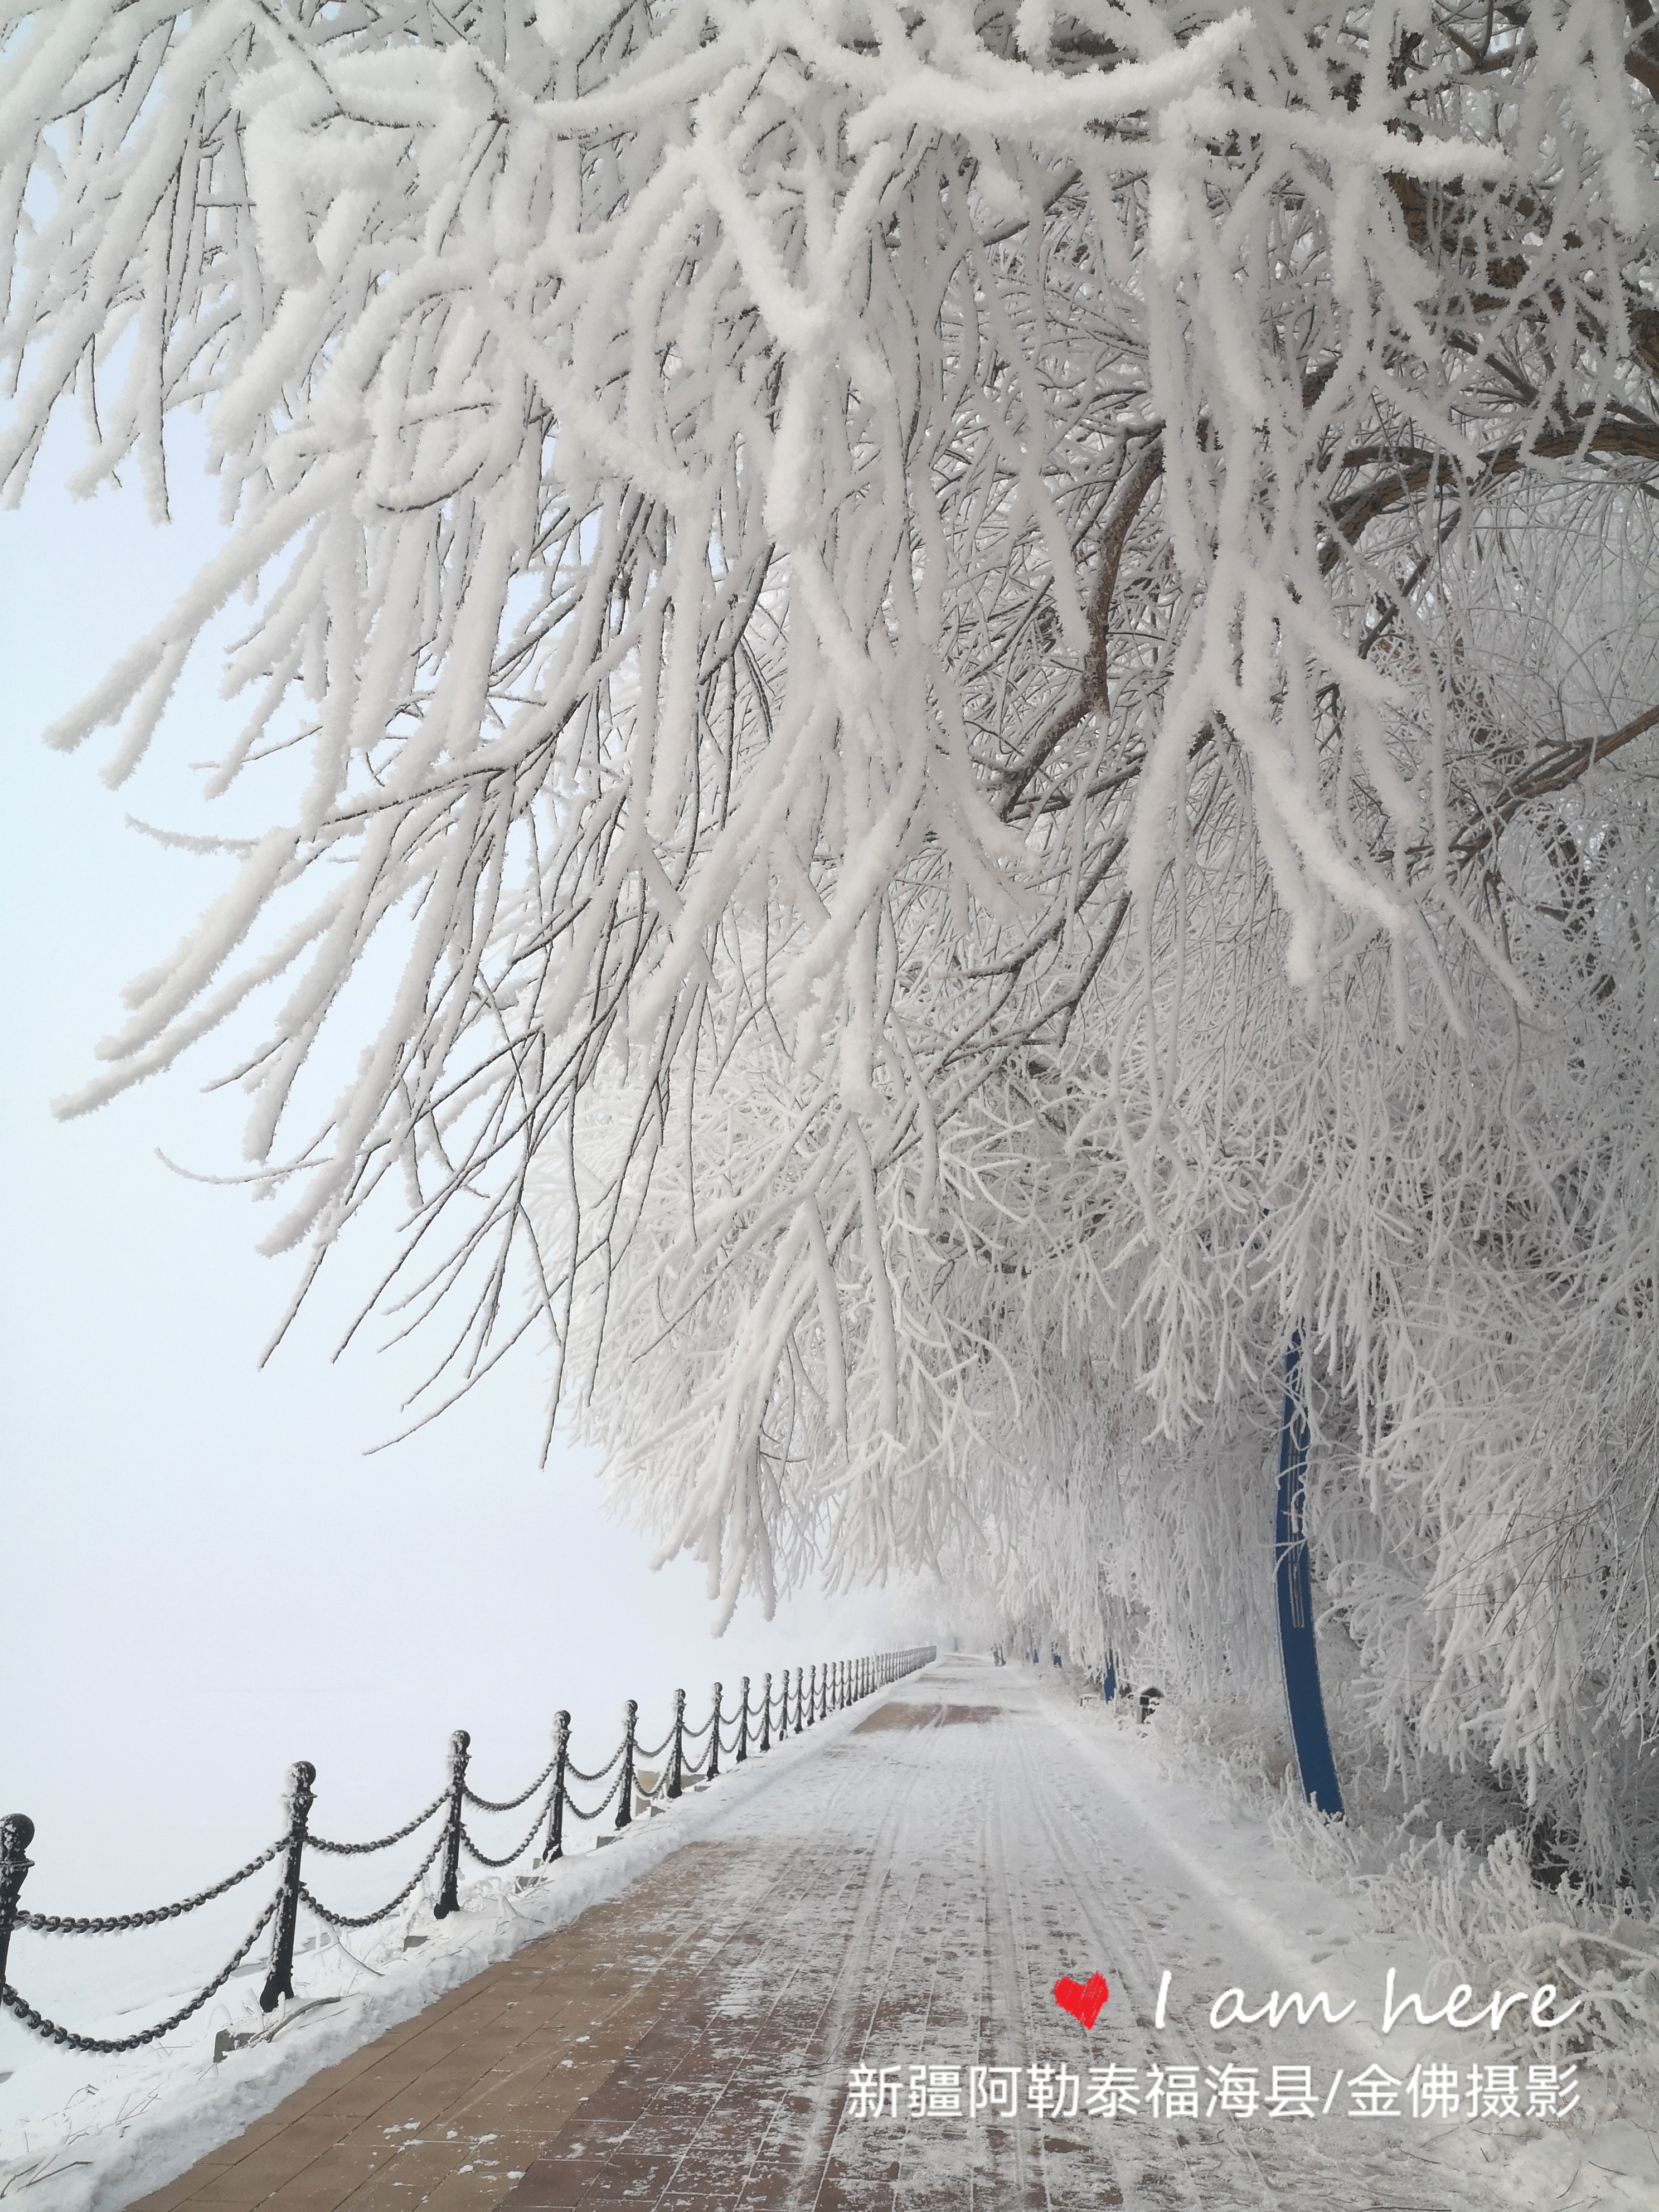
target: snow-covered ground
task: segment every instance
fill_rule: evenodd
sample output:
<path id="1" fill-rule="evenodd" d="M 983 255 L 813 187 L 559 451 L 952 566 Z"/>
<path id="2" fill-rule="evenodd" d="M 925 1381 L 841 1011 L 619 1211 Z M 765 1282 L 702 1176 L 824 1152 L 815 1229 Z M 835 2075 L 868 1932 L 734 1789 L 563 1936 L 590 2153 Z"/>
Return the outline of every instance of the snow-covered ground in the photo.
<path id="1" fill-rule="evenodd" d="M 232 2136 L 315 2071 L 402 2021 L 490 1964 L 619 1892 L 717 1819 L 764 1822 L 769 1790 L 872 1711 L 867 1699 L 685 1796 L 659 1819 L 641 1819 L 618 1836 L 609 1816 L 593 1826 L 566 1820 L 564 1859 L 551 1869 L 468 1880 L 463 1861 L 462 1911 L 441 1922 L 432 1917 L 433 1880 L 380 1929 L 337 1941 L 302 1914 L 295 1972 L 295 2000 L 270 2020 L 257 2007 L 269 1954 L 263 1940 L 218 1999 L 162 2044 L 117 2057 L 86 2057 L 39 2041 L 7 2014 L 0 2019 L 0 2198 L 39 2212 L 112 2212 Z M 73 2015 L 86 2033 L 118 2038 L 198 1986 L 245 1929 L 271 1883 L 264 1875 L 198 1917 L 219 1924 L 186 1937 L 191 1922 L 161 1932 L 169 1972 L 166 1989 L 155 1981 L 155 1931 L 109 1940 L 131 1953 L 126 1986 L 106 1965 L 83 1967 L 85 1990 L 100 1991 L 101 2010 Z M 310 1859 L 307 1885 L 336 1910 L 362 1912 L 401 1886 L 424 1852 L 413 1843 L 367 1860 Z M 502 1850 L 526 1826 L 521 1812 L 495 1819 L 469 1810 L 468 1828 L 485 1850 Z M 15 1938 L 9 1977 L 21 1977 L 24 1936 Z M 52 1988 L 72 1997 L 76 1982 L 62 1972 Z M 602 1792 L 573 1782 L 577 1797 L 591 1801 Z M 33 1939 L 37 1960 L 51 1939 Z"/>
<path id="2" fill-rule="evenodd" d="M 1169 1721 L 1142 1731 L 1053 1672 L 944 1659 L 889 1693 L 913 1725 L 867 1727 L 882 1700 L 865 1702 L 538 1881 L 479 1882 L 457 1918 L 436 1924 L 423 1898 L 367 1943 L 307 1951 L 295 1973 L 299 1998 L 271 2039 L 211 2055 L 216 2033 L 259 2028 L 257 1975 L 161 2049 L 111 2062 L 39 2050 L 9 2023 L 0 2066 L 0 2196 L 36 2212 L 113 2212 L 233 2136 L 314 2070 L 416 2012 L 445 1990 L 628 1886 L 689 1838 L 756 1841 L 854 1869 L 840 1885 L 799 1884 L 787 1954 L 826 1977 L 825 2036 L 793 2102 L 814 2142 L 800 2148 L 853 2178 L 896 2169 L 918 2203 L 975 2174 L 991 2203 L 1005 2180 L 1049 2204 L 1104 2201 L 1105 2178 L 1132 2206 L 1430 2207 L 1651 2205 L 1659 2196 L 1650 2111 L 1628 2081 L 1613 2083 L 1571 2030 L 1540 2037 L 1514 2006 L 1502 2028 L 1382 2024 L 1388 1978 L 1438 2008 L 1460 1980 L 1474 1985 L 1466 2017 L 1493 1994 L 1483 1960 L 1447 1960 L 1425 1930 L 1390 1921 L 1405 1893 L 1366 1869 L 1364 1838 L 1332 1836 L 1177 1742 Z M 1404 2085 L 1397 2118 L 1354 2116 L 1376 2069 L 1403 2085 L 1440 2082 L 1435 2109 L 1413 2117 Z M 1326 1993 L 1338 2021 L 1225 2022 L 1226 2011 L 1261 2007 L 1274 1992 Z M 992 2127 L 965 2112 L 973 2069 L 1016 2069 L 1017 2109 Z M 908 2110 L 915 2067 L 958 2070 L 964 2114 Z M 1074 2119 L 1030 2110 L 1034 2067 L 1072 2070 L 1084 2101 Z M 1090 2031 L 1055 2005 L 1053 1984 L 1099 1972 L 1111 1992 Z M 1479 2068 L 1474 2103 L 1504 2093 L 1503 2067 L 1516 2068 L 1518 2116 L 1469 2114 L 1469 2069 Z M 897 2112 L 860 2112 L 853 2069 L 897 2085 Z M 1085 2108 L 1110 2067 L 1139 2101 L 1109 2118 Z M 1551 2077 L 1578 2108 L 1561 2117 L 1527 2117 L 1533 2090 Z M 1266 2108 L 1306 2068 L 1311 2112 Z M 1504 1996 L 1547 1979 L 1541 1948 L 1534 1976 L 1503 1981 Z M 1198 2087 L 1197 2116 L 1182 2116 L 1183 2067 Z M 1455 2069 L 1455 2095 L 1425 2069 Z"/>

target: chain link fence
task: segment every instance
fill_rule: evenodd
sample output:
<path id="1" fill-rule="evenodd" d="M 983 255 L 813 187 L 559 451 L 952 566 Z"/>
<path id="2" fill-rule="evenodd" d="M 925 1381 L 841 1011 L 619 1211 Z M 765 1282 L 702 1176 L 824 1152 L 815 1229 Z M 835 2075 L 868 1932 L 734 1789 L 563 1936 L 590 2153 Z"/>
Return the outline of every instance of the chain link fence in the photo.
<path id="1" fill-rule="evenodd" d="M 552 1759 L 516 1796 L 494 1801 L 474 1792 L 467 1780 L 471 1737 L 462 1729 L 449 1739 L 445 1786 L 423 1809 L 386 1835 L 363 1842 L 338 1842 L 312 1834 L 308 1825 L 317 1770 L 304 1759 L 290 1766 L 284 1790 L 285 1832 L 236 1871 L 189 1897 L 150 1910 L 104 1917 L 75 1917 L 23 1910 L 20 1900 L 36 1832 L 32 1819 L 19 1813 L 0 1818 L 0 2004 L 32 2033 L 68 2049 L 96 2056 L 125 2053 L 160 2039 L 189 2020 L 219 1991 L 274 1923 L 270 1963 L 258 2004 L 268 2014 L 292 1996 L 295 1937 L 301 1910 L 332 1929 L 362 1930 L 388 1918 L 438 1869 L 435 1917 L 458 1911 L 461 1853 L 482 1868 L 496 1872 L 517 1863 L 541 1841 L 535 1863 L 545 1866 L 564 1856 L 564 1816 L 596 1823 L 615 1805 L 612 1832 L 626 1830 L 636 1815 L 718 1776 L 723 1754 L 737 1765 L 834 1712 L 877 1692 L 936 1657 L 936 1647 L 927 1645 L 835 1662 L 782 1671 L 776 1692 L 769 1672 L 755 1699 L 746 1675 L 732 1712 L 723 1711 L 724 1686 L 714 1683 L 711 1715 L 696 1729 L 686 1724 L 684 1690 L 675 1690 L 672 1726 L 660 1745 L 647 1750 L 637 1743 L 635 1701 L 627 1701 L 622 1740 L 601 1768 L 588 1773 L 569 1759 L 570 1714 L 562 1709 L 556 1717 Z M 210 1904 L 280 1859 L 281 1878 L 244 1940 L 214 1978 L 172 2014 L 127 2036 L 106 2039 L 78 2033 L 45 2016 L 6 1979 L 14 1936 L 86 1936 L 128 1932 L 174 1921 Z M 390 1899 L 366 1915 L 348 1915 L 317 1899 L 303 1876 L 307 1852 L 356 1858 L 385 1850 L 407 1839 L 441 1814 L 441 1824 L 413 1877 Z M 535 1814 L 521 1842 L 499 1858 L 481 1850 L 465 1826 L 467 1808 L 491 1814 L 515 1811 L 536 1800 Z M 568 1783 L 598 1784 L 611 1780 L 599 1804 L 586 1810 L 569 1794 Z M 641 1773 L 638 1762 L 666 1755 L 663 1769 Z"/>

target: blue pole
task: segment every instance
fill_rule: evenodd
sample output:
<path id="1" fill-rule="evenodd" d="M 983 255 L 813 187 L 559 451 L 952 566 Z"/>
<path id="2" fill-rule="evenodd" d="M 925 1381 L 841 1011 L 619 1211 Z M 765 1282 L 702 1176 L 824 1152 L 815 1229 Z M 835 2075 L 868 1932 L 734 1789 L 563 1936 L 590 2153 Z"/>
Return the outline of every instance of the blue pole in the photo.
<path id="1" fill-rule="evenodd" d="M 1326 1814 L 1341 1818 L 1343 1808 L 1324 1711 L 1315 1639 L 1304 1518 L 1304 1486 L 1309 1432 L 1302 1383 L 1302 1347 L 1300 1329 L 1294 1332 L 1285 1357 L 1285 1380 L 1274 1536 L 1275 1575 L 1280 1650 L 1288 1722 L 1302 1786 L 1308 1801 Z"/>

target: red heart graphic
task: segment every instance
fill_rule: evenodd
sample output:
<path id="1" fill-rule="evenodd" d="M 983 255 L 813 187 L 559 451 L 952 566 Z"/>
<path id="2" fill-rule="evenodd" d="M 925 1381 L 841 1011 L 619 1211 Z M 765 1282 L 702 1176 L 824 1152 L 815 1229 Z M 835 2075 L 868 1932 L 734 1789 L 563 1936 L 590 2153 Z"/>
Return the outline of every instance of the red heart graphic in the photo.
<path id="1" fill-rule="evenodd" d="M 1109 1994 L 1109 1986 L 1104 1978 L 1097 1972 L 1093 1972 L 1085 1985 L 1068 1977 L 1062 1977 L 1054 1984 L 1053 1994 L 1058 2005 L 1079 2021 L 1086 2029 L 1091 2029 Z"/>

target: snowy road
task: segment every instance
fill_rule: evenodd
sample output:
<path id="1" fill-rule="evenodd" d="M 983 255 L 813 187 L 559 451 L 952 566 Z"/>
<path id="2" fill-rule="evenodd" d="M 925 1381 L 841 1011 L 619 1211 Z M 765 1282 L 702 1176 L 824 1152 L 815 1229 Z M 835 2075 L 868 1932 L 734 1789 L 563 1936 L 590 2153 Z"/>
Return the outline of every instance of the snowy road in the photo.
<path id="1" fill-rule="evenodd" d="M 146 2212 L 295 2205 L 376 2212 L 397 2204 L 536 2212 L 623 2201 L 659 2208 L 1060 2208 L 1121 2204 L 1136 2212 L 1273 2206 L 1366 2212 L 1606 2202 L 1578 2180 L 1565 2124 L 1351 2115 L 1354 2076 L 1379 2059 L 1400 2078 L 1420 2058 L 1468 2067 L 1516 2055 L 1487 2036 L 1376 2034 L 1369 1961 L 1345 1937 L 1344 1905 L 1259 1861 L 1260 1834 L 1240 1853 L 1197 1812 L 1172 1833 L 1170 1787 L 1153 1781 L 1143 1745 L 1066 1705 L 1054 1681 L 967 1658 L 939 1662 L 752 1794 L 702 1800 L 697 1838 L 602 1905 L 434 2008 L 429 2045 L 418 2022 L 335 2069 L 212 2163 L 144 2201 Z M 1275 1988 L 1360 1999 L 1348 2024 L 1211 2028 L 1211 2002 L 1235 1984 L 1257 2005 Z M 1052 1985 L 1100 1971 L 1111 1990 L 1091 2033 L 1057 2007 Z M 1087 2110 L 1091 2089 L 1109 2067 L 1140 2101 L 1111 2117 Z M 1196 2069 L 1196 2115 L 1148 2093 L 1180 2085 L 1180 2068 Z M 1068 2106 L 1076 2079 L 1077 2112 L 1033 2109 L 1033 2067 Z M 912 2068 L 929 2068 L 933 2111 L 910 2111 Z M 1310 2105 L 1266 2109 L 1304 2067 Z M 879 2112 L 880 2088 L 848 2094 L 857 2068 L 896 2085 Z M 1210 2070 L 1232 2064 L 1234 2112 L 1216 2094 Z M 1297 1928 L 1274 1929 L 1261 1897 L 1293 1911 Z M 1167 2025 L 1154 2024 L 1161 1974 L 1171 1974 Z M 1335 1947 L 1321 1971 L 1320 1933 Z"/>

